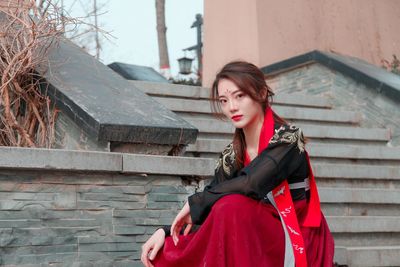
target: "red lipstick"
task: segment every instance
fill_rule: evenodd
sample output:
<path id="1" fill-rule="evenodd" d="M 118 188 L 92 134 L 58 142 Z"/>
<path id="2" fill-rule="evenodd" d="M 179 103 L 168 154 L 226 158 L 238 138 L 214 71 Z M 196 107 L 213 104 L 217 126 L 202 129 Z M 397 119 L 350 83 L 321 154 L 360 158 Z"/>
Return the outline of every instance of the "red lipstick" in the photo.
<path id="1" fill-rule="evenodd" d="M 242 120 L 240 119 L 244 116 L 242 115 L 234 115 L 236 116 L 232 116 L 231 119 L 235 121 L 237 121 Z"/>

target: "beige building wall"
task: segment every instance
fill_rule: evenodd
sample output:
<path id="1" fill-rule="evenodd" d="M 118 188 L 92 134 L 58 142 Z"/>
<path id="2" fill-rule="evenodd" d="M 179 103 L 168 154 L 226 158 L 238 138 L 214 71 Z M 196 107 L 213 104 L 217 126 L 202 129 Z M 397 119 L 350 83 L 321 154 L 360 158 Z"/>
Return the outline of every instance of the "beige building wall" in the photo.
<path id="1" fill-rule="evenodd" d="M 400 56 L 400 34 L 398 34 L 398 25 L 400 25 L 400 0 L 283 0 L 279 1 L 269 0 L 205 0 L 204 7 L 204 31 L 203 82 L 205 86 L 209 86 L 217 71 L 227 62 L 236 59 L 241 59 L 250 61 L 261 67 L 313 50 L 331 51 L 361 58 L 373 64 L 380 65 L 382 59 L 391 60 L 393 54 Z"/>
<path id="2" fill-rule="evenodd" d="M 254 62 L 258 62 L 260 49 L 258 39 L 259 35 L 258 31 L 257 10 L 256 1 L 250 0 L 204 0 L 204 14 L 203 68 L 203 84 L 209 87 L 215 74 L 222 66 L 226 62 L 237 59 L 245 59 Z"/>

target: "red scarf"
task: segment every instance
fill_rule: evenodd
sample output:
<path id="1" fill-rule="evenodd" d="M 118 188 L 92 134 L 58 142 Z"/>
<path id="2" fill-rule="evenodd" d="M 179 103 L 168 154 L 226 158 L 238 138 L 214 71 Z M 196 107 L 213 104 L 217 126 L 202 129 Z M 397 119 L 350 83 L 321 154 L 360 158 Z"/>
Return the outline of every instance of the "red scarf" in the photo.
<path id="1" fill-rule="evenodd" d="M 297 217 L 294 208 L 293 201 L 291 197 L 289 185 L 286 178 L 282 183 L 273 190 L 272 193 L 277 209 L 286 228 L 286 231 L 290 238 L 292 244 L 293 252 L 295 259 L 296 267 L 307 267 L 307 262 L 303 238 L 300 229 Z M 310 199 L 306 217 L 303 223 L 303 227 L 319 227 L 321 219 L 320 204 L 318 193 L 308 154 L 305 151 L 310 173 L 309 177 L 310 183 Z M 263 125 L 260 134 L 258 153 L 259 154 L 268 147 L 270 140 L 274 134 L 274 125 L 273 112 L 271 108 L 266 107 Z M 247 151 L 245 154 L 244 165 L 247 166 L 251 161 Z"/>
<path id="2" fill-rule="evenodd" d="M 258 155 L 265 149 L 266 149 L 268 145 L 270 140 L 274 134 L 274 122 L 272 108 L 271 110 L 268 106 L 265 111 L 264 120 L 260 134 L 259 140 Z M 245 153 L 244 166 L 247 166 L 251 161 L 250 157 L 246 151 Z"/>

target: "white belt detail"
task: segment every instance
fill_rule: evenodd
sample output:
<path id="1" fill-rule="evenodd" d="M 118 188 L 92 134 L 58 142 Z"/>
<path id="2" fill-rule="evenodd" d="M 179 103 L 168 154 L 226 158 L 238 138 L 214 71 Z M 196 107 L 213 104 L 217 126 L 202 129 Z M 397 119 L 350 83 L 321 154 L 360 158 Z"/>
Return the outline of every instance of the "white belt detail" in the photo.
<path id="1" fill-rule="evenodd" d="M 280 217 L 285 236 L 285 250 L 284 267 L 295 267 L 295 258 L 291 240 L 289 234 L 287 230 L 286 225 L 278 208 L 277 207 L 276 203 L 273 196 L 272 191 L 267 194 L 267 197 L 271 203 L 277 211 Z"/>
<path id="2" fill-rule="evenodd" d="M 289 188 L 292 189 L 299 189 L 304 188 L 307 192 L 310 188 L 309 182 L 309 178 L 305 178 L 303 182 L 291 183 L 289 184 Z"/>

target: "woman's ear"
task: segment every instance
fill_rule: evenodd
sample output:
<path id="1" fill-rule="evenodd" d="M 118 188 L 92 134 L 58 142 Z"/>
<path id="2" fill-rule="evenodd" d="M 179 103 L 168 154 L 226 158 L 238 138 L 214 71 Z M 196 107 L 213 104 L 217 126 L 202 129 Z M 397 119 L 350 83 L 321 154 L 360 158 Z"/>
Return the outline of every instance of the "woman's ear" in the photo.
<path id="1" fill-rule="evenodd" d="M 262 91 L 261 94 L 262 99 L 267 99 L 268 94 L 268 90 L 265 88 L 266 89 Z"/>

